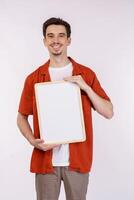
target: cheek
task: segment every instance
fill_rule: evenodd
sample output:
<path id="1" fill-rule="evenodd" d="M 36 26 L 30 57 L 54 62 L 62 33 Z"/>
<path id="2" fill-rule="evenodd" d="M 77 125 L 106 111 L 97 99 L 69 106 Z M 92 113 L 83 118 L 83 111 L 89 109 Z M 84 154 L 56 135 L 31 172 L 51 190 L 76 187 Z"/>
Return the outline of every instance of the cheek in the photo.
<path id="1" fill-rule="evenodd" d="M 52 42 L 49 43 L 48 42 L 46 47 L 49 49 L 53 48 L 52 47 L 51 44 L 52 46 Z"/>
<path id="2" fill-rule="evenodd" d="M 45 46 L 50 46 L 48 45 L 52 44 L 52 41 L 48 39 L 47 40 L 45 43 Z"/>

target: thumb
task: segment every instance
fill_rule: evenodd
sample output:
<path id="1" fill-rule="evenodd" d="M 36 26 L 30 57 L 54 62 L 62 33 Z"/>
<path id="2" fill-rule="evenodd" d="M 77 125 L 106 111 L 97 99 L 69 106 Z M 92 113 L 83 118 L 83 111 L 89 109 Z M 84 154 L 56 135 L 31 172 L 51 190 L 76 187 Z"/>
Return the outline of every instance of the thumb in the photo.
<path id="1" fill-rule="evenodd" d="M 44 140 L 42 139 L 37 139 L 35 140 L 39 143 L 44 143 Z"/>

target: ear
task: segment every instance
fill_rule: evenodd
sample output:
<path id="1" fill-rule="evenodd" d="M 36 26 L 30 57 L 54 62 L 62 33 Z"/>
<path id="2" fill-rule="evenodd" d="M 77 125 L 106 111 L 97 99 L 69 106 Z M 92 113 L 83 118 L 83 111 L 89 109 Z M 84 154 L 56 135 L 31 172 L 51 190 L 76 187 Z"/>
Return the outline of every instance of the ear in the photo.
<path id="1" fill-rule="evenodd" d="M 68 41 L 68 47 L 71 43 L 71 38 L 69 36 Z"/>
<path id="2" fill-rule="evenodd" d="M 43 41 L 43 42 L 46 47 L 46 40 L 44 36 Z"/>

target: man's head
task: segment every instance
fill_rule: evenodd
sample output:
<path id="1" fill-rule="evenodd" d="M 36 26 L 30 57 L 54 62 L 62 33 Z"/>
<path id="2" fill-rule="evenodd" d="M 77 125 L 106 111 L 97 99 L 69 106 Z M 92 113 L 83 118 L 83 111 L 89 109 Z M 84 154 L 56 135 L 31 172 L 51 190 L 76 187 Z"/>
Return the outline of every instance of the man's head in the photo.
<path id="1" fill-rule="evenodd" d="M 51 56 L 56 56 L 65 55 L 66 57 L 67 53 L 67 47 L 70 45 L 71 39 L 70 37 L 71 31 L 70 25 L 65 21 L 59 18 L 51 18 L 44 22 L 43 27 L 44 43 L 48 50 Z"/>
<path id="2" fill-rule="evenodd" d="M 71 35 L 71 28 L 69 23 L 60 18 L 56 18 L 52 17 L 54 18 L 50 18 L 43 23 L 43 34 L 45 38 L 46 36 L 46 31 L 48 26 L 53 25 L 61 25 L 65 27 L 67 35 L 67 37 L 70 37 Z"/>

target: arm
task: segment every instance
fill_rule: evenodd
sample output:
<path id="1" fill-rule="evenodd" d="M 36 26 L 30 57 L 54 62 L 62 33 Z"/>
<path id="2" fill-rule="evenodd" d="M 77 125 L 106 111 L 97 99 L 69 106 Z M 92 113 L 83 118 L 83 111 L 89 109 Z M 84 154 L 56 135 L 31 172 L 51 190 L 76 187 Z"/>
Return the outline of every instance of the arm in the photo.
<path id="1" fill-rule="evenodd" d="M 19 129 L 23 136 L 27 139 L 30 144 L 36 148 L 40 149 L 41 150 L 46 151 L 51 149 L 57 146 L 60 146 L 55 144 L 47 145 L 49 144 L 44 144 L 44 140 L 40 139 L 35 139 L 33 134 L 32 130 L 28 121 L 28 116 L 24 115 L 20 113 L 18 113 L 17 120 L 17 124 Z"/>
<path id="2" fill-rule="evenodd" d="M 87 86 L 85 89 L 85 91 L 90 99 L 96 111 L 103 116 L 108 119 L 111 119 L 113 115 L 113 106 L 111 102 L 107 100 L 104 99 L 95 93 L 90 86 Z"/>
<path id="3" fill-rule="evenodd" d="M 113 106 L 111 102 L 107 100 L 104 99 L 95 93 L 92 88 L 88 85 L 87 84 L 80 75 L 78 76 L 73 76 L 65 78 L 64 80 L 72 82 L 77 83 L 82 90 L 84 90 L 92 103 L 96 111 L 103 116 L 108 119 L 112 118 L 113 114 Z"/>

